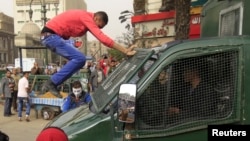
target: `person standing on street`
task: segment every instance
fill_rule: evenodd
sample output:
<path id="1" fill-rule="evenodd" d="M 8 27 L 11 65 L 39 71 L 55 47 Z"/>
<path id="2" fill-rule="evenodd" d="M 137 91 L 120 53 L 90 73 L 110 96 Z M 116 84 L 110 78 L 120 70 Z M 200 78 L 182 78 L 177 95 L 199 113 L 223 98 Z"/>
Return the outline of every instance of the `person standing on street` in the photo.
<path id="1" fill-rule="evenodd" d="M 96 91 L 96 90 L 100 84 L 104 81 L 105 77 L 104 72 L 103 72 L 100 64 L 98 63 L 96 66 L 95 70 L 93 72 L 92 71 L 90 76 L 89 78 L 89 82 L 90 92 L 92 92 Z"/>
<path id="2" fill-rule="evenodd" d="M 11 75 L 15 82 L 14 90 L 13 95 L 12 103 L 12 107 L 15 112 L 17 112 L 17 95 L 18 87 L 18 83 L 20 79 L 20 76 L 17 70 L 17 68 L 14 68 L 12 71 L 12 75 Z"/>
<path id="3" fill-rule="evenodd" d="M 21 121 L 22 121 L 22 114 L 23 104 L 26 103 L 26 118 L 25 118 L 28 123 L 30 121 L 29 117 L 30 113 L 30 104 L 29 97 L 28 93 L 30 92 L 29 84 L 28 80 L 29 76 L 29 72 L 23 72 L 23 77 L 19 80 L 18 87 L 18 120 Z"/>
<path id="4" fill-rule="evenodd" d="M 43 74 L 43 72 L 42 68 L 40 68 L 37 62 L 34 62 L 34 65 L 31 69 L 31 74 L 34 75 L 39 75 Z"/>
<path id="5" fill-rule="evenodd" d="M 5 100 L 4 107 L 4 116 L 7 117 L 11 116 L 12 114 L 11 110 L 12 100 L 14 90 L 15 82 L 13 78 L 12 79 L 10 70 L 7 70 L 6 73 L 6 77 L 2 78 L 1 84 L 1 88 L 0 91 L 2 95 L 2 96 Z"/>
<path id="6" fill-rule="evenodd" d="M 43 92 L 49 91 L 58 97 L 62 97 L 61 96 L 56 88 L 80 69 L 85 65 L 86 59 L 85 55 L 80 52 L 74 45 L 69 43 L 70 37 L 80 37 L 84 35 L 89 31 L 102 43 L 108 47 L 116 49 L 122 52 L 128 56 L 132 56 L 137 52 L 133 50 L 134 46 L 127 48 L 124 47 L 115 42 L 101 31 L 102 28 L 105 27 L 108 22 L 108 17 L 105 12 L 101 11 L 95 13 L 89 12 L 82 10 L 69 10 L 60 14 L 53 18 L 49 21 L 47 23 L 44 27 L 41 32 L 41 40 L 42 44 L 52 51 L 68 60 L 68 63 L 60 69 L 57 73 L 53 74 L 49 80 L 45 82 L 42 88 Z"/>

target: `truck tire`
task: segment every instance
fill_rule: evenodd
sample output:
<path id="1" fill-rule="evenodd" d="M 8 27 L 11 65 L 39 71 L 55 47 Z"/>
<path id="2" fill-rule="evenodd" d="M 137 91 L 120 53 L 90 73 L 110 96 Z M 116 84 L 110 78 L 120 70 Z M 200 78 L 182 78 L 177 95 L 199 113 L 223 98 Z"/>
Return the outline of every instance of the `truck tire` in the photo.
<path id="1" fill-rule="evenodd" d="M 41 111 L 41 116 L 44 118 L 42 119 L 49 120 L 53 119 L 55 115 L 55 111 L 51 108 L 47 107 L 43 107 Z"/>

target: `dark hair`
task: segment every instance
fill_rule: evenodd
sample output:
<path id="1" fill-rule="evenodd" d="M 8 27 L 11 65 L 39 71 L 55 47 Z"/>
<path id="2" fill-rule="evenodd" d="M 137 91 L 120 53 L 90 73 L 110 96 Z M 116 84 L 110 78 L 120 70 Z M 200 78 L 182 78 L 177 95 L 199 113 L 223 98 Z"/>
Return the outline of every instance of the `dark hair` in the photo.
<path id="1" fill-rule="evenodd" d="M 72 84 L 73 89 L 75 87 L 82 87 L 81 83 L 79 82 L 81 81 L 74 81 Z"/>
<path id="2" fill-rule="evenodd" d="M 9 141 L 9 136 L 6 134 L 0 131 L 0 141 Z"/>
<path id="3" fill-rule="evenodd" d="M 98 16 L 102 19 L 105 24 L 109 23 L 108 22 L 108 16 L 106 12 L 102 11 L 97 11 L 99 12 L 94 13 L 94 16 Z"/>
<path id="4" fill-rule="evenodd" d="M 9 72 L 11 73 L 11 69 L 10 71 L 7 67 L 6 72 L 6 73 Z"/>
<path id="5" fill-rule="evenodd" d="M 30 74 L 30 71 L 24 71 L 22 72 L 23 76 L 27 74 Z"/>

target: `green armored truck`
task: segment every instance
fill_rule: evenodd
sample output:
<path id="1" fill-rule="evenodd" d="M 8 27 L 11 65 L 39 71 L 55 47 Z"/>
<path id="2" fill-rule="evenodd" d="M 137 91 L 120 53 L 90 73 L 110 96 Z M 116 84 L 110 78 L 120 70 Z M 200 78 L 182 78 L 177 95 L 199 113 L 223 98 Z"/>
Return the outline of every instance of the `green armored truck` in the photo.
<path id="1" fill-rule="evenodd" d="M 202 31 L 210 33 L 202 33 L 203 38 L 193 40 L 177 41 L 169 42 L 161 46 L 150 49 L 137 49 L 136 55 L 123 61 L 101 85 L 96 92 L 92 94 L 92 103 L 89 105 L 85 105 L 69 111 L 58 116 L 50 122 L 47 126 L 57 126 L 64 130 L 70 141 L 83 141 L 87 140 L 100 141 L 137 141 L 141 140 L 146 141 L 178 141 L 182 140 L 191 141 L 201 141 L 208 140 L 210 125 L 245 125 L 250 124 L 250 86 L 250 63 L 250 36 L 241 35 L 250 29 L 246 28 L 242 31 L 245 22 L 243 17 L 245 11 L 247 11 L 246 4 L 247 2 L 243 0 L 226 0 L 222 1 L 212 0 L 207 2 L 204 8 L 202 21 L 210 20 L 205 18 L 212 19 L 202 27 Z M 212 26 L 210 24 L 219 24 L 215 27 L 218 32 L 204 28 Z M 240 16 L 241 24 L 235 20 L 230 23 L 225 21 L 232 20 L 232 15 L 236 19 Z M 227 25 L 228 29 L 221 23 L 235 25 L 233 26 Z M 210 12 L 214 16 L 208 16 Z"/>
<path id="2" fill-rule="evenodd" d="M 250 98 L 248 93 L 250 92 L 248 85 L 250 81 L 248 74 L 250 71 L 250 67 L 248 63 L 250 60 L 248 51 L 250 51 L 250 37 L 246 36 L 241 36 L 237 37 L 213 38 L 199 40 L 185 41 L 177 41 L 168 43 L 163 46 L 152 49 L 138 49 L 137 54 L 121 63 L 110 76 L 106 79 L 92 96 L 93 104 L 82 106 L 60 115 L 50 122 L 47 126 L 57 126 L 63 129 L 71 141 L 93 140 L 98 141 L 125 140 L 165 140 L 195 140 L 207 140 L 207 128 L 209 124 L 249 124 L 249 111 L 250 106 L 248 102 Z M 198 71 L 200 79 L 201 87 L 197 86 L 197 90 L 192 97 L 191 89 L 187 89 L 188 82 L 185 77 L 190 77 L 193 75 L 185 76 L 185 71 L 188 70 Z M 166 76 L 161 78 L 159 77 L 164 71 Z M 163 83 L 157 83 L 160 81 L 166 81 Z M 123 110 L 127 110 L 123 116 Z M 120 103 L 127 100 L 125 104 Z"/>

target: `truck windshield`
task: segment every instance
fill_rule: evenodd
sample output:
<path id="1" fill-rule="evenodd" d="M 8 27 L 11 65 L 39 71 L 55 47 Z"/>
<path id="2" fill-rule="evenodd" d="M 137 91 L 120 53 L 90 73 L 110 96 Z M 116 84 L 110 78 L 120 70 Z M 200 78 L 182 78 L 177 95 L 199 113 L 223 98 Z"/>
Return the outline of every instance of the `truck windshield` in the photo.
<path id="1" fill-rule="evenodd" d="M 139 73 L 137 72 L 141 70 L 140 69 L 154 53 L 154 51 L 149 49 L 138 49 L 136 54 L 132 57 L 127 59 L 120 64 L 102 83 L 94 94 L 92 94 L 92 98 L 93 104 L 97 112 L 102 111 L 111 101 L 118 93 L 120 84 L 122 83 L 126 83 L 132 78 L 135 73 Z"/>
<path id="2" fill-rule="evenodd" d="M 165 44 L 164 45 L 148 49 L 138 48 L 137 47 L 137 52 L 133 57 L 129 58 L 124 61 L 106 78 L 98 88 L 94 94 L 92 94 L 92 100 L 94 108 L 97 112 L 101 112 L 107 106 L 118 93 L 120 85 L 123 83 L 136 83 L 139 79 L 144 73 L 143 72 L 147 71 L 159 56 L 160 54 L 169 48 L 173 47 L 178 44 L 182 43 L 181 39 L 176 41 L 172 41 Z M 137 77 L 133 77 L 137 75 L 139 76 Z"/>

